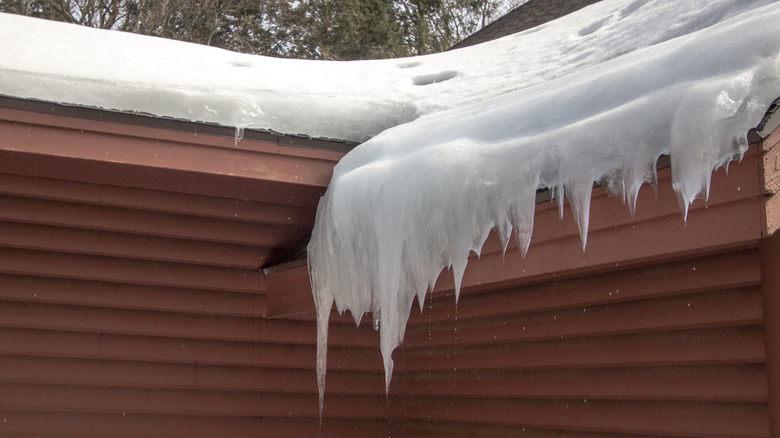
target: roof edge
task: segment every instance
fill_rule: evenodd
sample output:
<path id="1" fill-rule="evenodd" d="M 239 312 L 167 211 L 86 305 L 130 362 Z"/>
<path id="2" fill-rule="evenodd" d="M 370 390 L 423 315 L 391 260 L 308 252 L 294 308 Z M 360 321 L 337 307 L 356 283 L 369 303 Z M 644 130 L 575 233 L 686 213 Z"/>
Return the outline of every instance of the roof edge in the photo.
<path id="1" fill-rule="evenodd" d="M 333 151 L 347 153 L 360 143 L 339 139 L 313 138 L 305 135 L 285 134 L 269 130 L 242 128 L 155 115 L 143 113 L 105 109 L 96 107 L 58 103 L 37 99 L 16 97 L 0 94 L 0 108 L 24 111 L 90 120 L 182 132 L 261 141 L 278 144 L 284 146 L 297 147 Z"/>

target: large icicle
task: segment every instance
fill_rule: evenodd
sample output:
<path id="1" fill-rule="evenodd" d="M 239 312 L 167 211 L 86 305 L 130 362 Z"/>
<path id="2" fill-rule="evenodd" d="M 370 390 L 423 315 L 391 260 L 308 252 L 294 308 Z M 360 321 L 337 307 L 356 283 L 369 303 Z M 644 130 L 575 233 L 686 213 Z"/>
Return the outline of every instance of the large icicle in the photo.
<path id="1" fill-rule="evenodd" d="M 706 197 L 711 171 L 741 157 L 747 147 L 746 132 L 758 123 L 771 102 L 780 95 L 780 8 L 775 5 L 747 12 L 705 29 L 605 61 L 565 76 L 459 108 L 435 113 L 387 130 L 349 153 L 336 167 L 330 187 L 321 200 L 309 252 L 312 289 L 319 306 L 318 375 L 323 383 L 325 372 L 327 305 L 334 301 L 339 312 L 349 309 L 358 323 L 363 314 L 371 312 L 379 328 L 388 389 L 393 366 L 392 353 L 402 340 L 414 296 L 421 300 L 444 268 L 452 268 L 457 293 L 469 253 L 480 249 L 490 230 L 494 228 L 505 242 L 513 227 L 524 252 L 531 237 L 535 190 L 547 186 L 568 197 L 581 232 L 583 248 L 586 242 L 592 182 L 600 182 L 613 194 L 627 199 L 632 210 L 641 184 L 654 181 L 657 157 L 669 153 L 673 167 L 673 184 L 684 210 L 696 197 Z"/>

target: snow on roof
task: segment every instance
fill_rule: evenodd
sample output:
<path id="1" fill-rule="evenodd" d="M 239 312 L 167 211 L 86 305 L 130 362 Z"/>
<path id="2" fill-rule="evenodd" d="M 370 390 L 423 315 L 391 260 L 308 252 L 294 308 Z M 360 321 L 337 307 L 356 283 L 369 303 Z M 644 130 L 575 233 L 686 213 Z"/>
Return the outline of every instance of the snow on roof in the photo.
<path id="1" fill-rule="evenodd" d="M 606 0 L 547 24 L 494 41 L 440 54 L 404 59 L 346 62 L 286 60 L 240 54 L 197 45 L 0 14 L 0 95 L 145 113 L 245 128 L 269 129 L 281 133 L 364 141 L 337 165 L 330 187 L 321 201 L 309 250 L 309 264 L 318 316 L 318 383 L 324 391 L 328 317 L 334 301 L 339 311 L 350 310 L 357 322 L 370 311 L 379 329 L 388 387 L 392 370 L 391 352 L 402 340 L 414 296 L 421 303 L 443 269 L 452 268 L 458 290 L 470 251 L 478 252 L 492 229 L 506 245 L 513 230 L 523 253 L 531 240 L 536 189 L 549 186 L 560 201 L 567 195 L 586 246 L 591 186 L 594 180 L 633 207 L 641 184 L 655 182 L 655 162 L 661 154 L 671 155 L 673 184 L 684 212 L 695 198 L 707 196 L 711 171 L 741 157 L 747 147 L 746 131 L 758 124 L 780 89 L 780 3 L 767 0 Z"/>
<path id="2" fill-rule="evenodd" d="M 415 121 L 389 129 L 353 150 L 337 165 L 328 191 L 320 202 L 309 251 L 309 268 L 318 311 L 320 389 L 324 389 L 328 314 L 334 301 L 339 311 L 350 310 L 357 323 L 364 313 L 371 312 L 379 333 L 388 390 L 393 367 L 392 352 L 402 341 L 414 296 L 421 305 L 443 269 L 453 269 L 456 299 L 471 250 L 478 254 L 490 231 L 495 230 L 506 247 L 513 231 L 524 255 L 532 236 L 536 189 L 549 186 L 558 199 L 562 214 L 564 193 L 569 200 L 585 247 L 593 181 L 601 183 L 609 193 L 627 201 L 632 212 L 642 183 L 656 183 L 655 164 L 660 155 L 671 156 L 673 185 L 685 215 L 692 200 L 707 197 L 712 170 L 741 158 L 748 146 L 747 131 L 758 124 L 780 89 L 780 4 L 729 2 L 707 3 L 615 0 L 592 6 L 563 19 L 498 42 L 498 46 L 515 44 L 518 52 L 549 53 L 553 64 L 545 64 L 541 54 L 533 68 L 544 79 L 533 85 L 418 117 Z M 514 58 L 514 63 L 525 63 L 532 56 Z M 585 65 L 570 69 L 569 61 Z M 582 45 L 570 42 L 583 37 Z"/>
<path id="3" fill-rule="evenodd" d="M 289 60 L 241 54 L 199 45 L 0 13 L 0 94 L 10 96 L 124 111 L 129 111 L 244 128 L 268 129 L 284 134 L 301 134 L 313 137 L 365 141 L 388 128 L 445 109 L 460 107 L 560 77 L 641 47 L 651 45 L 706 26 L 756 5 L 749 2 L 712 2 L 702 0 L 690 2 L 689 12 L 678 14 L 681 8 L 622 3 L 597 4 L 585 17 L 564 17 L 552 26 L 548 25 L 484 45 L 433 55 L 403 59 L 345 62 Z"/>

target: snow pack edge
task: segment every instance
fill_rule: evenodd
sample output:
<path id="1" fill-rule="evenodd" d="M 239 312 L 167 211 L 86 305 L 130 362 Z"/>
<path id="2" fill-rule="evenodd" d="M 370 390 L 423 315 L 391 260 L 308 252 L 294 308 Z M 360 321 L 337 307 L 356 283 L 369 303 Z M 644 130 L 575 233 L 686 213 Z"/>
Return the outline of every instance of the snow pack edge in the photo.
<path id="1" fill-rule="evenodd" d="M 780 37 L 775 23 L 780 22 L 780 8 L 775 4 L 741 14 L 698 31 L 647 47 L 550 81 L 465 106 L 423 116 L 414 121 L 388 129 L 352 151 L 336 166 L 331 184 L 319 204 L 313 234 L 308 248 L 311 283 L 317 311 L 318 340 L 317 367 L 321 410 L 325 385 L 328 319 L 334 302 L 339 313 L 349 310 L 357 323 L 370 312 L 379 331 L 388 392 L 393 368 L 392 352 L 402 341 L 414 296 L 421 305 L 443 269 L 452 269 L 456 298 L 471 250 L 478 254 L 492 229 L 506 246 L 513 229 L 524 256 L 532 236 L 536 189 L 548 186 L 561 202 L 567 196 L 581 234 L 583 251 L 586 245 L 591 191 L 594 181 L 625 202 L 633 212 L 641 185 L 656 182 L 655 165 L 661 154 L 672 157 L 672 182 L 685 218 L 690 204 L 697 198 L 707 198 L 712 171 L 742 157 L 748 146 L 747 131 L 758 124 L 772 101 L 780 95 Z"/>

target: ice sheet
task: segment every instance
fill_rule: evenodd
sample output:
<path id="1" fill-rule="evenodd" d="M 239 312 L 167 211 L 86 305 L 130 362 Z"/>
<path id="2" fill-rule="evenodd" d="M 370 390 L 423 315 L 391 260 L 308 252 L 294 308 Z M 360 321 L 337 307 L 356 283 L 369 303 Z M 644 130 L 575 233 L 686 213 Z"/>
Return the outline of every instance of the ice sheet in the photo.
<path id="1" fill-rule="evenodd" d="M 415 121 L 386 130 L 348 154 L 337 166 L 330 187 L 320 203 L 309 251 L 309 265 L 320 324 L 319 383 L 324 388 L 328 313 L 334 301 L 338 311 L 349 310 L 358 322 L 364 313 L 371 313 L 379 329 L 388 391 L 393 367 L 392 352 L 402 341 L 415 295 L 421 307 L 427 290 L 431 289 L 442 269 L 452 269 L 457 297 L 470 251 L 478 254 L 491 229 L 506 243 L 513 229 L 523 254 L 531 241 L 536 189 L 546 187 L 568 198 L 581 234 L 583 250 L 586 245 L 592 182 L 600 182 L 611 194 L 625 200 L 633 211 L 641 184 L 654 183 L 657 157 L 671 155 L 673 185 L 684 213 L 695 198 L 707 198 L 711 171 L 741 157 L 747 148 L 747 131 L 759 123 L 772 101 L 780 95 L 780 8 L 773 5 L 738 15 L 707 28 L 594 63 L 587 67 L 531 86 L 473 103 L 419 117 Z M 609 2 L 629 10 L 638 4 Z M 659 26 L 645 25 L 652 34 L 660 32 Z"/>

